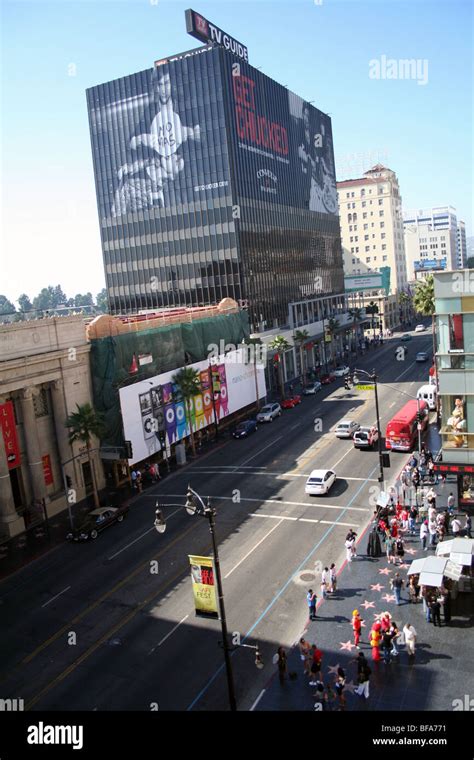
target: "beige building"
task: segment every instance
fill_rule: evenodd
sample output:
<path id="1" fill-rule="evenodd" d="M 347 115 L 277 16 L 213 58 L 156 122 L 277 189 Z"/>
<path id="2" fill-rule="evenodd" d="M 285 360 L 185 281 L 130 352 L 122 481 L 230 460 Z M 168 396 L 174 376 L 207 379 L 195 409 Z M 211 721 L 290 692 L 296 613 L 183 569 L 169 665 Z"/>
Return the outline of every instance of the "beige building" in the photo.
<path id="1" fill-rule="evenodd" d="M 457 241 L 456 230 L 450 229 L 435 229 L 429 224 L 420 225 L 405 223 L 405 244 L 408 280 L 412 282 L 425 276 L 426 272 L 437 270 L 444 270 L 451 271 L 457 268 Z"/>
<path id="2" fill-rule="evenodd" d="M 69 497 L 79 502 L 91 491 L 92 475 L 85 446 L 81 443 L 69 444 L 65 421 L 68 415 L 76 410 L 76 404 L 93 403 L 89 359 L 90 345 L 87 340 L 84 318 L 80 316 L 56 317 L 32 321 L 0 325 L 0 536 L 12 536 L 21 532 L 34 520 L 43 500 L 49 516 L 56 514 L 67 506 L 64 477 L 70 478 L 70 488 L 76 492 Z M 98 487 L 104 487 L 103 469 L 97 451 L 91 456 Z M 92 448 L 97 448 L 100 442 L 94 441 Z"/>
<path id="3" fill-rule="evenodd" d="M 403 222 L 401 207 L 402 202 L 396 173 L 378 163 L 360 178 L 337 182 L 339 206 L 340 223 L 345 275 L 365 274 L 369 272 L 378 272 L 381 267 L 390 267 L 390 278 L 391 294 L 405 289 L 407 285 Z"/>

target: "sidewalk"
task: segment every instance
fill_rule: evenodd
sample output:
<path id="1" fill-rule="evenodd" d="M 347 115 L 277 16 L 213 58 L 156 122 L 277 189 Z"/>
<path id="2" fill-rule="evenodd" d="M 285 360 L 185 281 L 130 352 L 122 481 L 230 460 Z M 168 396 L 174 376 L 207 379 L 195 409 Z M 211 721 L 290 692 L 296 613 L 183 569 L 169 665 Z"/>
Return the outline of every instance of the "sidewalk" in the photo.
<path id="1" fill-rule="evenodd" d="M 406 582 L 406 574 L 412 560 L 434 555 L 434 549 L 423 552 L 418 536 L 403 536 L 405 551 L 404 564 L 395 567 L 388 563 L 385 553 L 377 559 L 366 554 L 371 523 L 357 540 L 357 559 L 338 568 L 338 591 L 323 601 L 320 597 L 319 577 L 312 585 L 318 596 L 317 619 L 308 623 L 302 634 L 310 644 L 315 643 L 323 653 L 322 682 L 333 687 L 337 667 L 342 666 L 346 672 L 346 711 L 420 711 L 453 710 L 453 700 L 464 700 L 465 694 L 474 696 L 474 661 L 470 655 L 472 651 L 472 630 L 474 623 L 474 600 L 472 594 L 461 593 L 452 603 L 452 617 L 449 624 L 436 627 L 426 621 L 422 603 L 411 604 L 406 588 L 402 590 L 400 607 L 396 605 L 389 581 L 397 571 Z M 316 700 L 314 687 L 309 686 L 309 678 L 304 674 L 297 641 L 287 655 L 288 673 L 296 673 L 296 680 L 287 679 L 280 685 L 276 669 L 254 709 L 261 711 L 313 711 Z M 409 621 L 417 631 L 416 655 L 410 663 L 404 644 L 399 647 L 399 656 L 391 659 L 391 664 L 372 661 L 369 632 L 378 614 L 389 611 L 400 630 Z M 353 643 L 351 619 L 355 608 L 359 611 L 363 624 L 360 646 L 371 668 L 369 700 L 354 694 L 357 683 L 357 668 L 355 662 L 358 652 Z M 450 483 L 435 487 L 440 496 L 439 505 L 444 506 Z M 306 589 L 301 589 L 301 604 L 306 606 Z M 337 710 L 337 699 L 331 709 Z"/>

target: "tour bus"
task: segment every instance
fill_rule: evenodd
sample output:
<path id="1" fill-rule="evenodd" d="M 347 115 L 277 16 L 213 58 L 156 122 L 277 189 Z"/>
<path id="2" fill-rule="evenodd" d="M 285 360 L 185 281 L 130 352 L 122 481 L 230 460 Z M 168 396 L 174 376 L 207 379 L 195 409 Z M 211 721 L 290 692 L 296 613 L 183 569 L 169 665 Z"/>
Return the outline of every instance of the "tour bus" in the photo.
<path id="1" fill-rule="evenodd" d="M 416 400 L 411 400 L 402 407 L 388 423 L 386 429 L 386 448 L 391 450 L 410 451 L 416 443 L 418 434 L 417 427 L 417 416 L 418 406 Z M 419 401 L 420 411 L 423 415 L 422 423 L 422 431 L 427 427 L 429 413 L 428 404 L 423 400 Z"/>
<path id="2" fill-rule="evenodd" d="M 417 392 L 417 397 L 427 402 L 428 406 L 430 410 L 436 410 L 436 386 L 433 384 L 427 384 L 420 387 Z"/>

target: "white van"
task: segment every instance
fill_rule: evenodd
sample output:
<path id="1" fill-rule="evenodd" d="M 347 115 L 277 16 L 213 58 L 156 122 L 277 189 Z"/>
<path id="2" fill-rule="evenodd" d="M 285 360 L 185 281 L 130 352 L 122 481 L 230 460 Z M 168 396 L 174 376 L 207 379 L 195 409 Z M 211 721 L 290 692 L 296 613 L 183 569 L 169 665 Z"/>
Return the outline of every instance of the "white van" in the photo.
<path id="1" fill-rule="evenodd" d="M 436 385 L 427 384 L 420 387 L 417 392 L 417 398 L 425 400 L 430 410 L 436 410 Z"/>

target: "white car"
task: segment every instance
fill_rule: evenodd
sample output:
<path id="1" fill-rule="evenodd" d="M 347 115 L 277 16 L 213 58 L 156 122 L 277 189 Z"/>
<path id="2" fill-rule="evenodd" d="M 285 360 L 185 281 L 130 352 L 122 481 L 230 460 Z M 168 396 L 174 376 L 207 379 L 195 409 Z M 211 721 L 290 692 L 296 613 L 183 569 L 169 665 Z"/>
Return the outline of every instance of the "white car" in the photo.
<path id="1" fill-rule="evenodd" d="M 425 325 L 421 324 L 418 324 L 415 328 L 415 332 L 424 332 L 426 329 Z"/>
<path id="2" fill-rule="evenodd" d="M 327 494 L 336 480 L 336 473 L 331 470 L 313 470 L 307 480 L 305 487 L 305 493 L 309 495 L 314 495 Z"/>
<path id="3" fill-rule="evenodd" d="M 322 387 L 320 382 L 318 381 L 314 381 L 303 389 L 303 395 L 313 395 L 320 391 L 321 387 Z"/>
<path id="4" fill-rule="evenodd" d="M 281 416 L 282 412 L 280 405 L 281 404 L 275 403 L 264 405 L 257 415 L 257 422 L 272 422 L 277 417 Z"/>
<path id="5" fill-rule="evenodd" d="M 352 438 L 355 432 L 360 429 L 360 424 L 355 421 L 348 419 L 344 419 L 336 426 L 335 433 L 336 437 L 341 438 Z"/>
<path id="6" fill-rule="evenodd" d="M 353 438 L 354 447 L 357 448 L 374 448 L 374 447 L 378 440 L 378 432 L 377 428 L 374 424 L 373 426 L 364 426 L 362 427 L 354 433 Z"/>
<path id="7" fill-rule="evenodd" d="M 345 365 L 341 365 L 343 366 L 338 366 L 334 369 L 332 374 L 337 377 L 342 377 L 348 375 L 350 372 L 350 368 Z"/>

